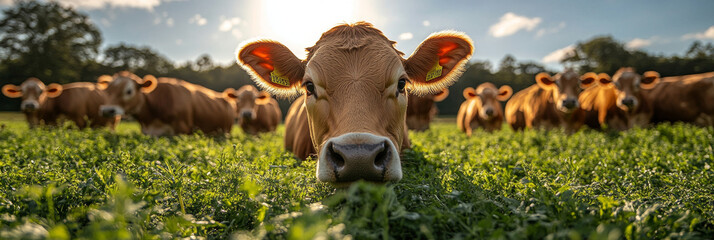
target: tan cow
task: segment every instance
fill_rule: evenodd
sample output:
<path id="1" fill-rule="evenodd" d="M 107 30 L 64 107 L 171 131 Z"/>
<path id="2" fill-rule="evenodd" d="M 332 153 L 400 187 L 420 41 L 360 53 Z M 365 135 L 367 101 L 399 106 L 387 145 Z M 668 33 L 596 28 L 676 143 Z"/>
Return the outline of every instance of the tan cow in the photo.
<path id="1" fill-rule="evenodd" d="M 506 120 L 514 130 L 521 130 L 525 128 L 541 128 L 550 129 L 562 127 L 569 133 L 575 132 L 583 125 L 585 114 L 580 108 L 578 99 L 581 89 L 585 89 L 593 84 L 598 76 L 594 73 L 587 73 L 582 76 L 578 76 L 575 72 L 570 69 L 566 69 L 563 73 L 559 73 L 552 77 L 547 73 L 540 73 L 536 75 L 535 79 L 537 83 L 515 94 L 507 104 L 505 108 Z"/>
<path id="2" fill-rule="evenodd" d="M 586 111 L 586 123 L 593 128 L 601 128 L 605 126 L 612 129 L 622 131 L 629 129 L 635 126 L 643 127 L 649 124 L 653 114 L 653 101 L 645 96 L 647 90 L 654 88 L 659 83 L 659 73 L 652 71 L 645 72 L 644 75 L 637 74 L 632 68 L 621 68 L 614 74 L 612 80 L 608 74 L 603 73 L 599 74 L 597 84 L 583 91 L 579 98 L 583 110 Z"/>
<path id="3" fill-rule="evenodd" d="M 235 99 L 227 92 L 219 93 L 198 85 L 171 78 L 156 78 L 150 74 L 142 78 L 125 71 L 111 76 L 106 75 L 99 78 L 97 82 L 106 83 L 106 89 L 109 99 L 108 103 L 101 106 L 101 113 L 106 116 L 128 115 L 139 121 L 143 133 L 152 136 L 167 136 L 179 134 L 188 134 L 198 130 L 208 134 L 229 134 L 235 117 Z"/>
<path id="4" fill-rule="evenodd" d="M 274 131 L 280 122 L 282 115 L 277 102 L 269 93 L 262 91 L 258 91 L 254 86 L 246 85 L 237 90 L 230 88 L 225 91 L 230 94 L 233 94 L 236 100 L 237 110 L 237 115 L 240 125 L 244 132 L 251 134 L 255 134 Z"/>
<path id="5" fill-rule="evenodd" d="M 285 120 L 285 134 L 284 143 L 286 150 L 293 152 L 299 159 L 305 159 L 309 156 L 313 155 L 317 153 L 313 145 L 311 138 L 307 112 L 304 105 L 306 96 L 301 96 L 296 100 L 294 101 L 289 110 Z"/>
<path id="6" fill-rule="evenodd" d="M 695 74 L 682 76 L 662 77 L 660 83 L 651 90 L 644 92 L 653 102 L 654 112 L 652 122 L 675 122 L 677 121 L 693 123 L 702 126 L 714 126 L 714 72 Z"/>
<path id="7" fill-rule="evenodd" d="M 37 126 L 42 123 L 52 126 L 56 126 L 59 117 L 63 116 L 72 121 L 81 129 L 89 126 L 94 128 L 108 126 L 113 130 L 120 118 L 105 118 L 99 115 L 99 106 L 107 101 L 106 96 L 94 83 L 79 82 L 62 85 L 53 83 L 46 86 L 38 78 L 29 78 L 20 85 L 19 87 L 11 84 L 3 86 L 2 91 L 4 95 L 13 98 L 22 97 L 21 109 L 25 115 L 29 124 L 30 128 Z"/>
<path id="8" fill-rule="evenodd" d="M 445 89 L 436 94 L 431 94 L 423 96 L 413 95 L 409 95 L 408 98 L 406 123 L 409 130 L 424 131 L 429 129 L 431 120 L 438 114 L 438 109 L 436 106 L 435 102 L 443 101 L 449 94 L 448 89 Z"/>
<path id="9" fill-rule="evenodd" d="M 317 150 L 318 159 L 316 175 L 320 181 L 343 185 L 362 179 L 376 182 L 399 181 L 402 177 L 400 153 L 408 139 L 405 121 L 407 105 L 407 87 L 413 93 L 419 95 L 433 94 L 456 82 L 473 50 L 471 40 L 463 34 L 451 31 L 431 34 L 408 59 L 401 58 L 403 54 L 394 48 L 395 42 L 391 41 L 369 23 L 359 23 L 339 25 L 325 32 L 313 47 L 307 48 L 308 54 L 305 60 L 298 59 L 286 46 L 274 41 L 266 40 L 249 41 L 240 47 L 237 55 L 238 61 L 254 78 L 259 85 L 275 94 L 286 97 L 296 96 L 302 92 L 303 97 L 297 111 L 306 114 L 313 147 Z M 286 126 L 293 124 L 286 120 Z"/>
<path id="10" fill-rule="evenodd" d="M 503 111 L 500 102 L 508 100 L 513 93 L 513 89 L 509 85 L 504 85 L 498 88 L 492 83 L 486 82 L 478 86 L 476 90 L 470 87 L 464 89 L 463 94 L 466 100 L 461 105 L 457 117 L 457 125 L 460 130 L 470 136 L 474 128 L 482 127 L 489 132 L 501 129 L 504 121 Z"/>

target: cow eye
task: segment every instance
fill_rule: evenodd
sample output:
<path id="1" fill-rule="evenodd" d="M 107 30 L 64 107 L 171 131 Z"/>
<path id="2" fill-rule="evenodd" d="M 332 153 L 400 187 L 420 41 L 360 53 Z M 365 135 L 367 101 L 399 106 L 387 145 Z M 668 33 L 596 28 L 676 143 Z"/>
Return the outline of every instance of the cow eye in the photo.
<path id="1" fill-rule="evenodd" d="M 406 84 L 406 79 L 402 78 L 398 80 L 398 86 L 397 84 L 398 93 L 404 93 Z"/>
<path id="2" fill-rule="evenodd" d="M 309 96 L 315 94 L 315 88 L 313 83 L 311 82 L 306 82 L 304 85 L 304 86 L 307 91 L 307 95 Z"/>

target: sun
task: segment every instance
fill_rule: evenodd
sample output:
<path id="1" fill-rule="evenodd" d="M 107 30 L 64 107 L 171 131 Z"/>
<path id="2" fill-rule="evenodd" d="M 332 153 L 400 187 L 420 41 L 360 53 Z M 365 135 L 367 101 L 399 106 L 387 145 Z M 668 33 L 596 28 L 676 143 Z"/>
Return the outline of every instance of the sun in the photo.
<path id="1" fill-rule="evenodd" d="M 342 23 L 348 23 L 358 21 L 364 19 L 357 19 L 359 7 L 356 0 L 303 0 L 299 1 L 295 0 L 266 0 L 261 2 L 259 19 L 257 25 L 260 26 L 257 30 L 259 36 L 266 37 L 277 40 L 284 44 L 299 57 L 303 59 L 306 54 L 304 49 L 313 45 L 319 38 L 321 34 L 330 28 Z M 366 1 L 360 3 L 360 5 L 365 5 Z"/>

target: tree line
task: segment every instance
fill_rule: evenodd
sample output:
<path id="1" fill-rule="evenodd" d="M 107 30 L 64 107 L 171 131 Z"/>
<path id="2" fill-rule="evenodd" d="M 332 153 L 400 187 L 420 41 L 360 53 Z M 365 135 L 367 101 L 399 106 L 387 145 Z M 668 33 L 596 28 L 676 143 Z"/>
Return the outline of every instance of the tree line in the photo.
<path id="1" fill-rule="evenodd" d="M 102 35 L 86 14 L 56 2 L 16 1 L 13 7 L 3 10 L 3 16 L 0 20 L 0 86 L 8 83 L 19 84 L 29 77 L 36 77 L 47 83 L 67 83 L 80 81 L 95 82 L 98 76 L 128 70 L 140 76 L 151 74 L 156 76 L 177 78 L 218 91 L 231 87 L 236 88 L 246 84 L 254 84 L 247 73 L 236 64 L 222 65 L 214 63 L 208 54 L 200 55 L 195 61 L 176 63 L 150 47 L 122 43 L 101 49 Z M 599 36 L 577 44 L 574 52 L 561 61 L 565 66 L 574 68 L 582 73 L 592 71 L 613 74 L 620 66 L 631 66 L 641 71 L 656 70 L 663 76 L 679 75 L 714 71 L 714 47 L 711 43 L 694 42 L 682 56 L 653 55 L 642 51 L 625 49 L 624 44 L 608 36 Z M 450 88 L 450 97 L 437 104 L 442 115 L 456 115 L 463 99 L 462 90 L 468 87 L 475 87 L 484 82 L 491 82 L 499 86 L 507 84 L 517 91 L 532 85 L 536 74 L 540 72 L 553 72 L 537 62 L 527 61 L 518 61 L 512 55 L 506 55 L 495 69 L 489 61 L 472 61 L 459 81 Z M 19 100 L 0 96 L 0 111 L 19 111 Z M 286 100 L 279 100 L 281 108 L 285 113 L 290 103 Z"/>

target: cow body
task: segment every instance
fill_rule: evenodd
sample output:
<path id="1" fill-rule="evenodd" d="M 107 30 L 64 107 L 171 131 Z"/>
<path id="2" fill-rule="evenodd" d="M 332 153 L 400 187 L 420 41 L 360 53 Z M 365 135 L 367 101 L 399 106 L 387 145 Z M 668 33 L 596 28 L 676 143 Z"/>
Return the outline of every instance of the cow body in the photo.
<path id="1" fill-rule="evenodd" d="M 541 73 L 536 76 L 537 84 L 529 87 L 516 93 L 506 105 L 505 112 L 506 116 L 506 120 L 514 130 L 521 130 L 525 128 L 539 128 L 550 129 L 562 127 L 568 132 L 572 133 L 576 131 L 584 124 L 585 116 L 585 112 L 580 108 L 578 99 L 581 89 L 589 87 L 595 80 L 596 75 L 592 73 L 580 76 L 571 70 L 567 70 L 558 74 L 551 78 L 549 74 Z"/>
<path id="2" fill-rule="evenodd" d="M 121 115 L 130 115 L 139 122 L 143 133 L 152 136 L 169 136 L 179 134 L 188 134 L 198 130 L 208 134 L 229 134 L 235 117 L 235 105 L 234 100 L 228 99 L 221 94 L 206 88 L 183 81 L 169 78 L 161 78 L 157 79 L 150 75 L 142 79 L 128 72 L 122 72 L 115 75 L 106 88 L 109 98 L 109 102 L 101 107 L 103 114 L 108 116 Z"/>
<path id="3" fill-rule="evenodd" d="M 260 40 L 248 42 L 242 45 L 237 54 L 239 64 L 252 75 L 258 85 L 275 94 L 290 97 L 302 93 L 303 97 L 293 104 L 286 120 L 286 148 L 295 151 L 303 151 L 304 141 L 308 135 L 318 157 L 316 176 L 318 180 L 344 186 L 360 179 L 377 182 L 399 181 L 402 177 L 400 152 L 408 141 L 406 126 L 407 97 L 406 92 L 407 85 L 415 95 L 433 94 L 456 81 L 473 50 L 472 42 L 465 35 L 453 32 L 445 32 L 434 34 L 425 40 L 408 59 L 402 58 L 402 53 L 394 48 L 394 42 L 386 38 L 379 30 L 364 22 L 339 25 L 325 32 L 313 47 L 308 48 L 308 54 L 305 60 L 298 59 L 285 45 L 269 40 Z M 311 151 L 306 150 L 297 155 L 305 156 Z M 307 121 L 307 129 L 301 124 Z M 310 135 L 300 134 L 308 131 Z"/>
<path id="4" fill-rule="evenodd" d="M 21 108 L 26 117 L 31 128 L 43 123 L 52 126 L 57 126 L 59 117 L 64 117 L 72 121 L 81 129 L 87 127 L 92 127 L 94 128 L 107 126 L 113 129 L 120 119 L 116 117 L 107 118 L 100 115 L 98 107 L 107 101 L 106 94 L 93 83 L 83 82 L 79 82 L 62 85 L 52 84 L 45 86 L 42 82 L 35 78 L 31 78 L 24 82 L 18 90 L 23 94 L 23 102 Z"/>
<path id="5" fill-rule="evenodd" d="M 592 128 L 599 129 L 605 126 L 611 129 L 621 131 L 629 129 L 636 126 L 643 127 L 648 125 L 653 114 L 653 100 L 646 96 L 648 90 L 656 86 L 658 82 L 659 74 L 652 71 L 646 72 L 644 76 L 639 75 L 631 68 L 622 68 L 615 73 L 612 79 L 606 74 L 602 73 L 598 75 L 598 80 L 596 85 L 583 91 L 579 98 L 583 109 L 586 113 L 586 124 Z"/>
<path id="6" fill-rule="evenodd" d="M 663 77 L 658 85 L 650 91 L 645 92 L 646 96 L 653 102 L 654 114 L 653 112 L 652 122 L 687 122 L 696 124 L 702 126 L 714 126 L 714 72 L 671 77 Z"/>
<path id="7" fill-rule="evenodd" d="M 424 131 L 430 128 L 430 123 L 438 113 L 438 109 L 435 103 L 442 101 L 449 95 L 448 89 L 445 89 L 436 94 L 432 94 L 424 96 L 414 95 L 408 96 L 407 112 L 406 121 L 407 126 L 409 130 Z"/>
<path id="8" fill-rule="evenodd" d="M 236 99 L 236 106 L 239 122 L 240 125 L 244 132 L 251 134 L 255 134 L 274 131 L 282 118 L 282 114 L 278 106 L 278 102 L 274 99 L 266 92 L 259 92 L 254 86 L 246 85 L 235 91 Z"/>
<path id="9" fill-rule="evenodd" d="M 461 105 L 457 117 L 457 127 L 471 137 L 473 129 L 482 128 L 489 132 L 501 129 L 504 121 L 504 116 L 500 101 L 505 101 L 512 95 L 512 87 L 505 85 L 498 89 L 491 83 L 483 83 L 475 90 L 469 87 L 464 90 L 464 96 L 466 99 Z"/>
<path id="10" fill-rule="evenodd" d="M 286 150 L 293 152 L 299 159 L 305 159 L 309 156 L 316 154 L 317 152 L 314 148 L 310 135 L 310 132 L 307 114 L 305 107 L 305 96 L 301 96 L 292 103 L 285 120 L 285 134 L 284 143 Z"/>

